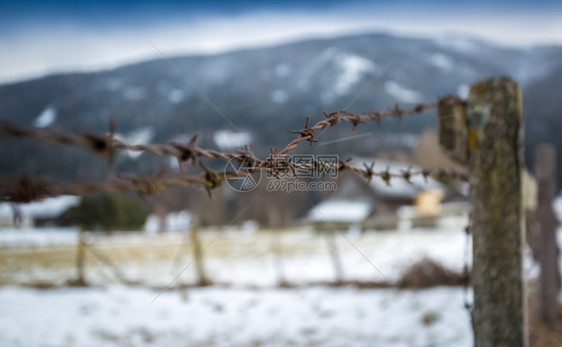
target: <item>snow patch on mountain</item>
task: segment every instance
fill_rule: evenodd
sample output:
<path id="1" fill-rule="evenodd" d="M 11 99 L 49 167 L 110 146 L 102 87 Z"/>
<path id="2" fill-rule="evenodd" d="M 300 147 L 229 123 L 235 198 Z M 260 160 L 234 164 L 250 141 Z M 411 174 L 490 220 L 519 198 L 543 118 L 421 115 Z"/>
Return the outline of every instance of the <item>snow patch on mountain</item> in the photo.
<path id="1" fill-rule="evenodd" d="M 481 50 L 481 46 L 476 41 L 466 37 L 458 36 L 447 35 L 439 37 L 435 41 L 435 43 L 442 47 L 446 48 L 450 48 L 457 51 L 461 53 L 469 54 L 473 54 L 477 53 Z"/>
<path id="2" fill-rule="evenodd" d="M 153 140 L 155 133 L 155 129 L 151 126 L 145 126 L 147 127 L 142 127 L 134 130 L 130 132 L 125 135 L 116 134 L 115 137 L 122 140 L 132 144 L 149 144 Z M 136 151 L 125 151 L 129 158 L 133 159 L 137 159 L 143 153 Z"/>
<path id="3" fill-rule="evenodd" d="M 418 103 L 423 100 L 423 96 L 420 92 L 403 87 L 397 83 L 393 81 L 387 81 L 384 85 L 385 92 L 394 97 L 398 101 L 408 103 Z"/>
<path id="4" fill-rule="evenodd" d="M 435 53 L 431 55 L 429 59 L 430 63 L 444 71 L 449 71 L 453 68 L 454 64 L 453 60 L 448 56 L 440 53 Z"/>
<path id="5" fill-rule="evenodd" d="M 137 101 L 142 99 L 146 96 L 146 92 L 145 88 L 141 87 L 128 87 L 123 93 L 123 98 L 130 101 Z"/>
<path id="6" fill-rule="evenodd" d="M 121 88 L 123 84 L 122 80 L 118 78 L 111 78 L 106 81 L 106 87 L 110 90 L 115 91 Z"/>
<path id="7" fill-rule="evenodd" d="M 172 89 L 168 94 L 168 100 L 173 104 L 177 104 L 184 100 L 185 98 L 185 93 L 183 90 L 179 89 Z"/>
<path id="8" fill-rule="evenodd" d="M 288 76 L 290 74 L 291 70 L 288 64 L 283 63 L 278 65 L 277 65 L 274 70 L 275 75 L 279 78 L 283 78 Z"/>
<path id="9" fill-rule="evenodd" d="M 341 52 L 334 57 L 342 72 L 339 75 L 334 87 L 335 94 L 344 95 L 350 92 L 352 87 L 362 79 L 366 74 L 375 72 L 376 68 L 376 64 L 366 58 L 353 54 L 345 53 Z"/>
<path id="10" fill-rule="evenodd" d="M 252 141 L 252 135 L 248 132 L 235 132 L 231 130 L 219 130 L 214 133 L 213 138 L 216 145 L 222 150 L 228 149 L 232 149 L 242 147 L 248 144 Z"/>
<path id="11" fill-rule="evenodd" d="M 54 107 L 50 106 L 41 112 L 39 116 L 35 119 L 34 124 L 35 127 L 47 127 L 53 124 L 56 119 L 57 115 L 56 110 Z"/>

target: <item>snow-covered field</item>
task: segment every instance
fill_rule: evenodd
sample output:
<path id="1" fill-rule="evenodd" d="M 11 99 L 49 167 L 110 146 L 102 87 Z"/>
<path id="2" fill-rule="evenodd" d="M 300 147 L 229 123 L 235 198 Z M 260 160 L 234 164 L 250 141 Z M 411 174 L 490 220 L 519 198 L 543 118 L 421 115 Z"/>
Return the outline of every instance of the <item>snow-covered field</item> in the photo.
<path id="1" fill-rule="evenodd" d="M 107 269 L 92 257 L 87 258 L 86 277 L 96 286 L 84 288 L 61 288 L 44 290 L 12 286 L 18 284 L 44 280 L 59 284 L 75 276 L 76 231 L 49 230 L 46 234 L 30 230 L 0 230 L 0 278 L 4 286 L 0 288 L 0 346 L 253 346 L 316 345 L 341 346 L 472 346 L 472 333 L 467 313 L 464 308 L 464 293 L 461 287 L 440 287 L 426 290 L 364 289 L 341 287 L 310 286 L 284 289 L 276 288 L 279 264 L 287 281 L 297 283 L 335 280 L 326 239 L 306 228 L 281 233 L 263 232 L 250 233 L 235 229 L 222 233 L 218 230 L 202 230 L 201 235 L 208 275 L 213 281 L 234 285 L 228 288 L 218 286 L 177 290 L 174 285 L 195 282 L 195 267 L 189 265 L 193 259 L 187 235 L 175 233 L 160 235 L 122 234 L 106 237 L 88 235 L 88 241 L 117 265 L 128 279 L 151 285 L 172 285 L 165 293 L 146 287 L 129 287 L 118 285 Z M 405 232 L 344 233 L 335 237 L 346 280 L 395 281 L 407 266 L 425 256 L 435 259 L 449 269 L 461 271 L 463 263 L 466 240 L 462 227 L 434 230 L 417 229 Z M 537 267 L 527 256 L 526 263 L 527 277 L 536 275 Z M 284 255 L 275 261 L 275 247 Z"/>
<path id="2" fill-rule="evenodd" d="M 86 260 L 86 278 L 94 284 L 106 287 L 63 288 L 44 290 L 11 286 L 13 284 L 46 281 L 59 284 L 75 276 L 76 230 L 0 230 L 0 277 L 5 286 L 0 289 L 0 346 L 107 346 L 292 345 L 469 346 L 472 342 L 468 316 L 464 309 L 462 288 L 438 288 L 420 291 L 398 291 L 394 289 L 358 289 L 351 287 L 332 288 L 319 286 L 285 289 L 273 288 L 279 280 L 279 268 L 288 282 L 297 283 L 335 280 L 325 237 L 304 228 L 280 233 L 262 232 L 250 233 L 234 229 L 222 233 L 218 230 L 202 230 L 201 235 L 208 275 L 215 282 L 233 284 L 231 288 L 212 287 L 177 290 L 174 285 L 195 282 L 195 267 L 187 265 L 194 259 L 186 234 L 172 233 L 162 235 L 124 234 L 103 237 L 88 235 L 87 241 L 116 264 L 128 279 L 151 285 L 173 286 L 159 297 L 159 291 L 147 288 L 120 286 L 102 264 L 90 255 Z M 427 255 L 455 271 L 462 268 L 465 237 L 461 228 L 436 230 L 414 230 L 410 232 L 344 233 L 335 237 L 346 280 L 395 281 L 407 265 Z"/>
<path id="3" fill-rule="evenodd" d="M 113 286 L 103 289 L 97 288 L 44 290 L 10 287 L 0 288 L 0 346 L 271 346 L 302 345 L 346 346 L 472 346 L 471 329 L 467 313 L 463 307 L 462 291 L 458 288 L 437 288 L 428 290 L 399 292 L 391 289 L 359 290 L 351 288 L 336 288 L 314 287 L 303 289 L 274 289 L 264 290 L 201 288 L 184 291 L 169 291 L 156 298 L 159 292 L 146 289 Z"/>

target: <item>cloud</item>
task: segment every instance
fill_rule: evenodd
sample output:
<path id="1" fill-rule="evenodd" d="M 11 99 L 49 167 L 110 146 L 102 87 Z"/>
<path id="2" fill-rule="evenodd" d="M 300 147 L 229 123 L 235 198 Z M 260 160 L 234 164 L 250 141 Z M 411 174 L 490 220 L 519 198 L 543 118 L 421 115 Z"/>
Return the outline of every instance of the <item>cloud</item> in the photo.
<path id="1" fill-rule="evenodd" d="M 167 55 L 200 54 L 210 54 L 237 49 L 271 45 L 309 38 L 317 38 L 371 31 L 383 31 L 400 35 L 420 37 L 437 37 L 449 33 L 468 35 L 512 46 L 527 46 L 535 44 L 562 44 L 562 24 L 559 12 L 555 11 L 517 13 L 501 12 L 465 12 L 461 15 L 444 11 L 407 10 L 380 6 L 368 7 L 348 6 L 319 11 L 256 11 L 237 15 L 174 16 L 172 20 L 154 18 L 148 22 L 132 20 L 104 25 L 83 25 L 79 23 L 61 20 L 54 22 L 36 23 L 17 30 L 11 30 L 0 37 L 0 81 L 4 82 L 33 77 L 55 72 L 99 70 L 147 59 L 160 57 L 150 42 L 154 44 Z"/>

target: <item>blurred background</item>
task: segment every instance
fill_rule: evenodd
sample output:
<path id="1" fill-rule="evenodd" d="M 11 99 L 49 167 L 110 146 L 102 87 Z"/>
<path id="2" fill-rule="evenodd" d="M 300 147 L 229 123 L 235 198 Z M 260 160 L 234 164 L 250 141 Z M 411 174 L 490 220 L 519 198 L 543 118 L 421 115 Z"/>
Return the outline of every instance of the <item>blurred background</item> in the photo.
<path id="1" fill-rule="evenodd" d="M 305 345 L 472 346 L 471 318 L 463 306 L 472 300 L 467 278 L 471 263 L 470 239 L 465 233 L 471 210 L 468 184 L 446 178 L 386 183 L 377 177 L 369 181 L 347 172 L 336 178 L 308 177 L 299 189 L 279 189 L 266 174 L 248 192 L 226 183 L 212 191 L 212 199 L 201 185 L 174 188 L 155 195 L 96 193 L 80 197 L 65 195 L 27 204 L 0 202 L 0 342 L 2 346 L 179 345 Z M 282 149 L 296 137 L 289 130 L 302 129 L 307 116 L 313 124 L 325 118 L 323 113 L 341 110 L 360 113 L 431 103 L 446 95 L 467 96 L 471 85 L 484 78 L 508 75 L 522 86 L 525 118 L 525 162 L 532 169 L 536 144 L 548 142 L 562 154 L 562 4 L 558 1 L 281 1 L 26 1 L 0 3 L 0 119 L 22 126 L 56 131 L 106 133 L 111 119 L 116 123 L 115 137 L 137 145 L 187 141 L 197 133 L 197 147 L 231 153 L 246 146 L 259 158 L 266 158 L 273 148 Z M 466 171 L 439 149 L 437 110 L 431 109 L 420 114 L 362 124 L 354 132 L 348 123 L 326 130 L 314 145 L 302 144 L 291 154 L 349 158 L 359 167 L 375 162 L 374 170 L 396 173 L 424 168 Z M 133 174 L 138 176 L 171 175 L 180 169 L 176 158 L 129 151 L 120 152 L 110 167 L 105 159 L 78 147 L 47 145 L 37 140 L 0 137 L 0 177 L 38 176 L 55 184 L 108 180 Z M 530 244 L 525 258 L 525 275 L 531 280 L 537 276 L 536 252 Z M 537 186 L 529 169 L 525 176 L 525 190 L 536 196 Z M 225 161 L 200 159 L 213 169 L 223 171 Z M 531 332 L 535 346 L 543 342 L 539 327 Z M 562 215 L 562 200 L 556 199 L 555 208 Z M 188 174 L 203 172 L 189 164 Z"/>

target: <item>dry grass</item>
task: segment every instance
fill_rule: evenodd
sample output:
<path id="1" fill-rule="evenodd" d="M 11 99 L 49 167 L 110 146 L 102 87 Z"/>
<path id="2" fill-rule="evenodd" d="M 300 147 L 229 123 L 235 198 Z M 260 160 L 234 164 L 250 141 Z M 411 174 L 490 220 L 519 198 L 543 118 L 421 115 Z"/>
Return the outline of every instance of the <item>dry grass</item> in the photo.
<path id="1" fill-rule="evenodd" d="M 538 293 L 536 279 L 527 283 L 527 288 L 528 292 L 527 299 L 528 324 L 529 328 L 529 343 L 530 347 L 558 347 L 562 346 L 562 307 L 559 303 L 559 315 L 560 319 L 558 327 L 551 327 L 541 321 L 538 312 Z"/>
<path id="2" fill-rule="evenodd" d="M 445 285 L 446 286 L 459 286 L 465 284 L 465 278 L 462 274 L 446 269 L 438 262 L 430 258 L 425 257 L 410 266 L 403 274 L 398 283 L 399 288 L 410 288 L 419 289 Z"/>
<path id="3" fill-rule="evenodd" d="M 151 235 L 88 235 L 87 242 L 117 267 L 124 270 L 142 269 L 149 273 L 170 270 L 179 271 L 184 263 L 195 257 L 188 237 L 184 234 Z M 45 282 L 56 286 L 68 284 L 76 275 L 77 244 L 62 244 L 60 245 L 9 247 L 0 247 L 0 285 L 27 285 L 40 288 Z M 236 232 L 226 232 L 220 235 L 220 230 L 209 229 L 199 234 L 206 258 L 233 261 L 255 260 L 259 262 L 271 256 L 272 248 L 273 232 L 263 231 L 252 234 Z M 317 251 L 325 246 L 322 239 L 318 240 L 316 236 L 303 233 L 286 232 L 290 237 L 283 237 L 283 256 L 287 257 L 305 255 Z M 111 272 L 91 251 L 85 250 L 88 275 L 95 276 L 95 283 L 111 283 L 117 281 Z M 143 280 L 141 274 L 130 274 L 132 281 Z M 206 247 L 212 243 L 212 247 Z"/>

